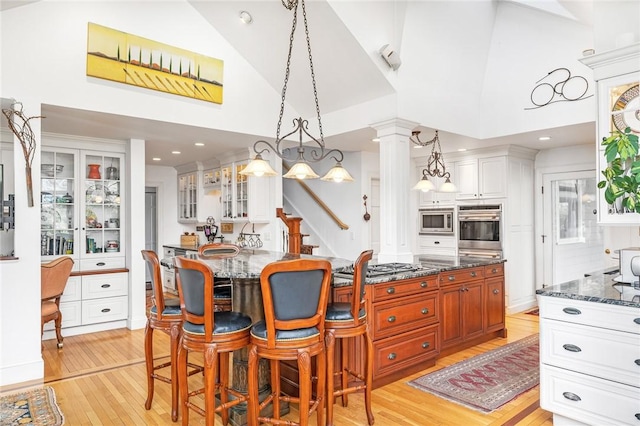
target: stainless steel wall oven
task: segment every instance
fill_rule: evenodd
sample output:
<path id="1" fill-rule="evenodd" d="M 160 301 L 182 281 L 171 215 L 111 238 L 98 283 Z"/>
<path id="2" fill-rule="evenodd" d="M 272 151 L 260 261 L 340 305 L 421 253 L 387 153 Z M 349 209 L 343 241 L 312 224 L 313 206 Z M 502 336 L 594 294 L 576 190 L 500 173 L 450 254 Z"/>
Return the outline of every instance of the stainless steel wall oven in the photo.
<path id="1" fill-rule="evenodd" d="M 502 206 L 498 204 L 496 205 L 467 205 L 458 207 L 458 238 L 459 256 L 465 256 L 502 258 Z"/>

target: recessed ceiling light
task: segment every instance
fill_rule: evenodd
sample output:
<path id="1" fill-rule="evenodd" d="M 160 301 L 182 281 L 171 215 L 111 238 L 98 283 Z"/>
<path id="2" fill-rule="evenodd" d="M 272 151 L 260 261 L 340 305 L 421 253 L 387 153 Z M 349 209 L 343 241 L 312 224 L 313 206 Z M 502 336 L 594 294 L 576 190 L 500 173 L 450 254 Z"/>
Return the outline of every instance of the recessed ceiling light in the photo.
<path id="1" fill-rule="evenodd" d="M 464 148 L 460 148 L 456 150 L 459 152 L 464 152 L 468 149 Z"/>
<path id="2" fill-rule="evenodd" d="M 152 158 L 153 161 L 161 161 L 161 158 L 157 157 Z"/>
<path id="3" fill-rule="evenodd" d="M 239 15 L 241 20 L 244 24 L 251 24 L 253 19 L 251 14 L 249 12 L 245 11 L 241 11 Z"/>
<path id="4" fill-rule="evenodd" d="M 373 142 L 379 143 L 380 142 L 380 138 L 373 138 L 372 141 Z"/>
<path id="5" fill-rule="evenodd" d="M 205 144 L 201 142 L 197 142 L 193 145 L 198 146 L 205 146 Z"/>
<path id="6" fill-rule="evenodd" d="M 540 141 L 546 141 L 551 140 L 551 137 L 547 136 L 542 136 L 537 139 Z"/>
<path id="7" fill-rule="evenodd" d="M 175 154 L 181 154 L 181 152 L 179 151 L 173 151 L 170 153 Z"/>

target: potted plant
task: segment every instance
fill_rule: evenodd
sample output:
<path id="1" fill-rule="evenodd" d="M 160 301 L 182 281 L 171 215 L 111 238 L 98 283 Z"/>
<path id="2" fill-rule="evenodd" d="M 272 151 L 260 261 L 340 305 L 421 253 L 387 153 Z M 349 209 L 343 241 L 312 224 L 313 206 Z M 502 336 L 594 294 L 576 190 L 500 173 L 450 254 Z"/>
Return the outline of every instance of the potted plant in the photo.
<path id="1" fill-rule="evenodd" d="M 638 140 L 638 135 L 633 133 L 628 126 L 622 132 L 615 130 L 609 137 L 603 138 L 602 144 L 605 148 L 605 155 L 608 165 L 602 172 L 605 179 L 598 183 L 598 188 L 605 188 L 604 198 L 608 204 L 617 206 L 617 212 L 635 212 L 640 213 L 640 160 Z"/>

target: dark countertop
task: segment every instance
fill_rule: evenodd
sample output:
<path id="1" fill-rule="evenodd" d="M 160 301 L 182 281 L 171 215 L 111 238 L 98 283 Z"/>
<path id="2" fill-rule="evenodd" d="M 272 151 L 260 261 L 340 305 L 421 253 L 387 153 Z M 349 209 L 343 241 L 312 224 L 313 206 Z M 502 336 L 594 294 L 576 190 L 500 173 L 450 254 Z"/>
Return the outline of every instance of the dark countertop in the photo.
<path id="1" fill-rule="evenodd" d="M 176 249 L 188 251 L 196 251 L 198 250 L 198 246 L 194 245 L 183 245 L 178 243 L 176 244 L 167 244 L 163 245 L 163 247 Z"/>
<path id="2" fill-rule="evenodd" d="M 624 283 L 619 283 L 613 280 L 614 276 L 609 274 L 597 274 L 559 284 L 554 286 L 536 290 L 536 294 L 540 296 L 546 296 L 608 304 L 626 306 L 640 308 L 640 289 L 635 289 L 632 285 Z"/>

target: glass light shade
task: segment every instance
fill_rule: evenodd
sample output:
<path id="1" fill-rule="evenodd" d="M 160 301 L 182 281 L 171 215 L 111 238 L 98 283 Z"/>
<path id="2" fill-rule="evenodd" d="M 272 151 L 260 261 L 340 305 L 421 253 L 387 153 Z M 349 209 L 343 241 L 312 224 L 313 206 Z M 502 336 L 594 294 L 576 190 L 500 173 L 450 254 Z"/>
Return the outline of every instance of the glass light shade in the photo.
<path id="1" fill-rule="evenodd" d="M 302 180 L 307 179 L 314 179 L 319 177 L 307 163 L 302 161 L 294 164 L 290 169 L 283 177 L 285 178 L 298 179 Z"/>
<path id="2" fill-rule="evenodd" d="M 241 171 L 238 173 L 242 174 L 240 175 L 261 177 L 262 176 L 276 176 L 278 173 L 270 166 L 269 162 L 263 159 L 260 154 L 257 154 L 255 158 Z"/>
<path id="3" fill-rule="evenodd" d="M 457 192 L 457 187 L 451 182 L 449 178 L 447 178 L 445 182 L 440 186 L 439 191 L 441 192 L 445 192 L 450 193 Z"/>
<path id="4" fill-rule="evenodd" d="M 427 192 L 435 189 L 435 187 L 432 182 L 425 177 L 424 177 L 412 188 L 415 190 L 419 190 L 423 192 Z"/>
<path id="5" fill-rule="evenodd" d="M 354 180 L 348 172 L 342 165 L 340 162 L 337 162 L 335 166 L 331 169 L 329 171 L 325 176 L 320 179 L 326 181 L 331 181 L 339 183 L 344 181 L 347 182 L 351 182 Z"/>

